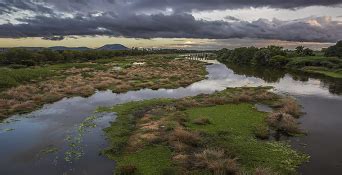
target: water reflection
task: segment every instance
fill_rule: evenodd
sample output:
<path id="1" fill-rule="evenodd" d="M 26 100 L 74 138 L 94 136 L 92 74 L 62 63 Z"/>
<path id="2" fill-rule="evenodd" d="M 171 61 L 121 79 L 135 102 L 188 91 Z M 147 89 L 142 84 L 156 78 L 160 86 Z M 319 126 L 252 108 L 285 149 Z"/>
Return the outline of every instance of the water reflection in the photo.
<path id="1" fill-rule="evenodd" d="M 338 95 L 342 95 L 342 79 L 331 78 L 322 75 L 316 74 L 307 73 L 299 71 L 293 71 L 277 68 L 246 66 L 240 65 L 228 64 L 227 66 L 237 74 L 240 75 L 244 75 L 248 77 L 255 77 L 260 78 L 266 82 L 274 84 L 281 83 L 285 78 L 288 84 L 290 80 L 296 82 L 290 84 L 297 84 L 299 81 L 308 84 L 316 85 L 321 86 L 318 88 L 328 89 L 330 93 Z"/>

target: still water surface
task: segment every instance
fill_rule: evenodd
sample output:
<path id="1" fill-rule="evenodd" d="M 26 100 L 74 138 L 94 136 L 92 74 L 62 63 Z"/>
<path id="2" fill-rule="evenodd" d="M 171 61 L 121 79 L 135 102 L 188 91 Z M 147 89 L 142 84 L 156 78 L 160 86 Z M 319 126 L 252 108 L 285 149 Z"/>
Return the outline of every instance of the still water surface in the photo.
<path id="1" fill-rule="evenodd" d="M 87 98 L 77 97 L 64 99 L 55 103 L 46 105 L 40 110 L 21 116 L 12 116 L 0 125 L 0 174 L 27 174 L 37 175 L 70 174 L 111 174 L 115 163 L 98 154 L 100 150 L 106 147 L 106 142 L 102 129 L 109 126 L 109 122 L 115 120 L 115 113 L 96 114 L 95 128 L 88 128 L 81 140 L 81 145 L 82 155 L 79 160 L 65 161 L 65 155 L 72 150 L 68 137 L 77 138 L 79 125 L 88 117 L 95 115 L 94 112 L 98 106 L 109 106 L 133 101 L 157 98 L 178 98 L 197 95 L 203 93 L 211 93 L 222 90 L 228 87 L 255 86 L 274 86 L 277 93 L 283 93 L 293 95 L 298 99 L 306 113 L 301 119 L 302 128 L 308 132 L 308 136 L 297 138 L 291 140 L 294 147 L 311 155 L 311 161 L 300 168 L 301 174 L 339 174 L 342 170 L 342 129 L 342 95 L 342 82 L 335 79 L 328 79 L 296 72 L 287 73 L 281 70 L 254 68 L 220 64 L 207 65 L 208 76 L 206 80 L 201 81 L 184 88 L 151 90 L 146 89 L 117 94 L 107 91 L 98 92 Z"/>

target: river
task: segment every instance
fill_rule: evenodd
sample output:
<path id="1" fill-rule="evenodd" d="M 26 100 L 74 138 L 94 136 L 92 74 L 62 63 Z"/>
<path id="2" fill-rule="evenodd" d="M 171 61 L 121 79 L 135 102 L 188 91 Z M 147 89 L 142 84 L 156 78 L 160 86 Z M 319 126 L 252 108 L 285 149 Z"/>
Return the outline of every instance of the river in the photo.
<path id="1" fill-rule="evenodd" d="M 222 90 L 228 87 L 255 86 L 273 86 L 275 92 L 292 95 L 297 98 L 306 114 L 300 120 L 302 127 L 309 135 L 290 139 L 291 143 L 295 148 L 311 155 L 310 162 L 303 165 L 299 170 L 301 174 L 315 175 L 322 174 L 339 174 L 342 170 L 342 133 L 341 129 L 342 123 L 342 82 L 335 80 L 302 73 L 288 72 L 280 70 L 261 68 L 252 68 L 228 65 L 218 63 L 207 66 L 208 75 L 206 79 L 184 88 L 151 90 L 145 89 L 117 94 L 110 91 L 100 91 L 87 98 L 78 97 L 66 98 L 52 104 L 47 104 L 41 109 L 25 115 L 14 115 L 0 124 L 0 174 L 19 175 L 23 174 L 27 175 L 82 174 L 86 175 L 99 174 L 112 174 L 114 163 L 99 154 L 100 150 L 106 147 L 106 141 L 102 129 L 109 126 L 110 122 L 115 120 L 115 113 L 93 114 L 98 106 L 109 106 L 134 101 L 157 98 L 179 98 L 187 96 L 193 96 L 203 93 L 211 93 Z M 80 149 L 82 153 L 78 160 L 66 161 L 66 154 L 74 148 L 69 138 L 78 138 L 80 124 L 88 117 L 94 115 L 98 117 L 95 121 L 96 127 L 87 129 L 82 138 Z"/>

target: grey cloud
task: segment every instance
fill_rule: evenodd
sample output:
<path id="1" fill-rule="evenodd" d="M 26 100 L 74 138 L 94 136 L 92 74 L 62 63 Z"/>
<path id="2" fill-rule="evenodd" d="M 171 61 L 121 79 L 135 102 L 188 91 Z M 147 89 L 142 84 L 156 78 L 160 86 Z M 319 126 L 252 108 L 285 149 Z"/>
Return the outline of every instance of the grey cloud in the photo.
<path id="1" fill-rule="evenodd" d="M 171 8 L 176 12 L 190 12 L 194 10 L 202 11 L 203 10 L 219 10 L 243 8 L 258 7 L 283 8 L 284 9 L 293 9 L 311 6 L 334 6 L 342 4 L 341 0 L 269 0 L 3 0 L 0 6 L 0 11 L 3 11 L 7 8 L 12 8 L 14 7 L 19 9 L 40 11 L 45 12 L 50 9 L 44 6 L 52 6 L 52 9 L 65 12 L 78 12 L 80 13 L 94 11 L 119 11 L 122 13 L 152 11 L 163 11 L 167 8 Z"/>
<path id="2" fill-rule="evenodd" d="M 239 21 L 241 20 L 233 16 L 227 16 L 223 19 L 231 21 Z"/>
<path id="3" fill-rule="evenodd" d="M 272 44 L 276 44 L 276 45 L 284 47 L 286 49 L 294 49 L 299 45 L 301 45 L 308 48 L 316 50 L 321 50 L 321 48 L 326 48 L 330 46 L 336 44 L 334 43 L 323 43 L 301 42 L 278 41 L 259 39 L 253 39 L 247 38 L 249 39 L 228 39 L 210 40 L 206 40 L 206 42 L 202 43 L 196 42 L 195 40 L 193 44 L 182 43 L 178 44 L 174 44 L 168 45 L 168 47 L 175 48 L 180 48 L 194 50 L 216 50 L 224 48 L 230 48 L 230 49 L 242 47 L 247 47 L 251 46 L 258 47 L 266 47 Z"/>
<path id="4" fill-rule="evenodd" d="M 16 25 L 10 24 L 6 24 L 0 25 L 0 37 L 35 37 L 81 35 L 97 35 L 120 36 L 132 38 L 201 38 L 216 39 L 247 38 L 272 39 L 291 41 L 333 42 L 342 38 L 342 24 L 327 17 L 311 18 L 289 21 L 271 20 L 261 19 L 253 22 L 241 21 L 228 22 L 222 21 L 214 21 L 196 20 L 191 14 L 182 14 L 164 15 L 160 14 L 152 15 L 137 15 L 119 16 L 113 13 L 108 13 L 101 16 L 93 17 L 76 16 L 73 18 L 64 18 L 40 16 L 33 19 L 28 19 L 21 21 L 26 23 Z"/>
<path id="5" fill-rule="evenodd" d="M 205 38 L 214 39 L 247 38 L 277 39 L 291 41 L 303 41 L 334 42 L 342 37 L 341 33 L 342 29 L 341 24 L 328 18 L 317 18 L 288 21 L 281 21 L 275 19 L 271 21 L 262 19 L 251 22 L 243 21 L 231 16 L 226 17 L 227 21 L 215 21 L 197 20 L 192 16 L 190 12 L 195 10 L 199 11 L 233 9 L 255 7 L 263 7 L 292 9 L 316 5 L 333 6 L 341 5 L 341 0 L 289 0 L 285 1 L 267 0 L 172 0 L 2 0 L 0 3 L 0 15 L 5 14 L 9 14 L 13 16 L 21 10 L 28 10 L 35 14 L 35 17 L 25 18 L 26 17 L 16 19 L 21 24 L 0 24 L 0 37 L 4 38 L 12 37 L 16 38 L 25 37 L 40 37 L 51 40 L 62 40 L 66 36 L 102 35 L 113 36 L 121 36 L 135 38 L 153 38 L 157 37 L 170 38 Z M 168 15 L 162 13 L 168 8 L 172 8 L 173 12 Z"/>
<path id="6" fill-rule="evenodd" d="M 287 9 L 293 9 L 311 6 L 330 6 L 341 5 L 342 2 L 339 0 L 283 0 L 199 0 L 201 1 L 195 0 L 175 0 L 169 1 L 165 0 L 161 0 L 157 2 L 154 0 L 148 0 L 136 1 L 132 0 L 135 2 L 129 5 L 133 6 L 133 7 L 141 9 L 141 8 L 150 9 L 158 8 L 158 9 L 172 8 L 176 11 L 183 11 L 181 12 L 196 10 L 200 11 L 205 10 L 219 10 L 232 9 L 245 8 L 256 7 L 254 8 L 261 7 L 265 7 Z"/>
<path id="7" fill-rule="evenodd" d="M 53 9 L 50 8 L 45 6 L 41 3 L 37 3 L 37 1 L 27 0 L 2 0 L 2 2 L 0 2 L 0 15 L 6 13 L 10 13 L 19 11 L 23 10 L 27 10 L 38 13 L 42 13 L 53 14 Z"/>
<path id="8" fill-rule="evenodd" d="M 63 36 L 45 36 L 47 37 L 43 37 L 41 38 L 45 40 L 58 41 L 63 40 L 66 38 Z"/>

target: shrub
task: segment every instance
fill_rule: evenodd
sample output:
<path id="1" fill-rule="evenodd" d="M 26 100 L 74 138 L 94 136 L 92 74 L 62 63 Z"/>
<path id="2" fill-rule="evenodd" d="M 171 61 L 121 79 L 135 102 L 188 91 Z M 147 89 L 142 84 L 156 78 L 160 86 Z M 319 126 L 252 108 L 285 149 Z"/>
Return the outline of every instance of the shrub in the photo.
<path id="1" fill-rule="evenodd" d="M 254 133 L 256 137 L 260 139 L 265 140 L 269 138 L 270 132 L 268 127 L 264 125 L 259 125 L 254 128 Z"/>
<path id="2" fill-rule="evenodd" d="M 238 94 L 234 96 L 233 97 L 233 101 L 236 102 L 249 102 L 253 100 L 253 97 L 250 95 L 246 93 L 240 93 L 242 94 Z"/>
<path id="3" fill-rule="evenodd" d="M 336 45 L 330 47 L 325 50 L 325 56 L 336 57 L 342 58 L 342 41 L 338 41 Z"/>
<path id="4" fill-rule="evenodd" d="M 176 152 L 183 152 L 188 151 L 191 147 L 188 145 L 180 141 L 171 141 L 170 144 Z"/>
<path id="5" fill-rule="evenodd" d="M 301 115 L 301 111 L 300 107 L 294 99 L 288 98 L 282 101 L 282 108 L 280 110 L 281 112 L 290 114 L 295 117 L 299 117 Z"/>
<path id="6" fill-rule="evenodd" d="M 257 65 L 267 65 L 271 58 L 271 52 L 267 49 L 261 49 L 254 54 L 253 63 Z"/>
<path id="7" fill-rule="evenodd" d="M 238 164 L 236 160 L 236 159 L 227 158 L 224 150 L 214 149 L 207 149 L 197 154 L 195 154 L 196 163 L 194 165 L 200 168 L 204 168 L 210 170 L 213 174 L 218 175 L 234 174 L 238 172 L 239 168 Z"/>
<path id="8" fill-rule="evenodd" d="M 253 175 L 278 175 L 278 174 L 273 172 L 271 169 L 262 167 L 259 167 L 255 169 Z"/>
<path id="9" fill-rule="evenodd" d="M 184 110 L 191 107 L 195 107 L 199 105 L 199 103 L 195 100 L 191 98 L 185 98 L 183 99 L 179 102 L 176 103 L 176 108 L 181 109 L 179 110 Z"/>
<path id="10" fill-rule="evenodd" d="M 176 169 L 171 167 L 167 168 L 164 168 L 161 173 L 161 175 L 176 175 L 177 173 Z"/>
<path id="11" fill-rule="evenodd" d="M 277 67 L 283 67 L 291 61 L 291 59 L 284 56 L 278 55 L 273 57 L 269 60 L 269 63 L 268 61 L 269 65 L 271 65 Z"/>
<path id="12" fill-rule="evenodd" d="M 299 126 L 295 118 L 289 114 L 279 112 L 277 113 L 273 113 L 268 116 L 267 121 L 269 125 L 277 130 L 285 133 L 290 135 L 297 134 L 301 133 Z"/>
<path id="13" fill-rule="evenodd" d="M 189 122 L 189 119 L 187 115 L 183 112 L 176 112 L 172 114 L 172 116 L 173 120 L 177 121 L 179 124 L 184 125 L 188 122 Z"/>
<path id="14" fill-rule="evenodd" d="M 121 165 L 119 169 L 120 175 L 133 175 L 135 174 L 137 170 L 136 166 L 132 165 L 123 165 L 122 167 Z"/>
<path id="15" fill-rule="evenodd" d="M 226 99 L 221 97 L 211 97 L 207 98 L 207 103 L 210 105 L 222 105 L 226 103 Z"/>
<path id="16" fill-rule="evenodd" d="M 206 125 L 211 123 L 209 119 L 207 118 L 198 118 L 194 120 L 193 123 L 199 125 Z"/>
<path id="17" fill-rule="evenodd" d="M 165 130 L 168 131 L 174 130 L 177 126 L 178 123 L 175 121 L 169 121 L 165 123 Z"/>
<path id="18" fill-rule="evenodd" d="M 200 136 L 198 134 L 190 132 L 186 130 L 177 128 L 178 129 L 175 129 L 171 135 L 171 140 L 178 141 L 188 144 L 193 145 L 197 145 L 200 140 Z"/>
<path id="19" fill-rule="evenodd" d="M 13 64 L 7 67 L 10 67 L 8 68 L 17 69 L 26 68 L 26 66 L 24 65 L 17 64 Z"/>
<path id="20" fill-rule="evenodd" d="M 256 94 L 255 98 L 258 100 L 269 100 L 277 98 L 278 97 L 274 94 L 270 92 L 266 92 L 268 91 Z"/>
<path id="21" fill-rule="evenodd" d="M 172 160 L 179 164 L 183 165 L 187 165 L 190 156 L 185 154 L 178 154 L 174 156 L 173 155 Z"/>

